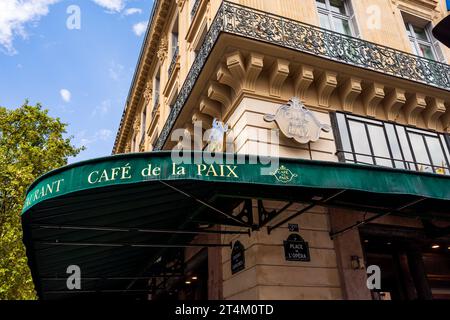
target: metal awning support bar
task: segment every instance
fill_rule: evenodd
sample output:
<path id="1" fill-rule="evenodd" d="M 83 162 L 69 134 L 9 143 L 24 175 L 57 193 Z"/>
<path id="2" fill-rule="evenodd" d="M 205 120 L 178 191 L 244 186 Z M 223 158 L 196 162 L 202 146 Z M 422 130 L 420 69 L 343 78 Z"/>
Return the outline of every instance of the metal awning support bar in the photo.
<path id="1" fill-rule="evenodd" d="M 83 282 L 84 281 L 95 281 L 102 280 L 111 281 L 132 280 L 136 279 L 137 280 L 150 280 L 156 278 L 177 278 L 186 276 L 182 274 L 177 274 L 175 275 L 159 275 L 151 277 L 140 277 L 136 278 L 132 277 L 82 277 Z M 67 277 L 61 277 L 63 278 L 58 277 L 55 277 L 51 278 L 40 278 L 44 281 L 67 281 Z"/>
<path id="2" fill-rule="evenodd" d="M 128 243 L 99 243 L 77 242 L 62 242 L 55 240 L 54 242 L 48 241 L 36 241 L 35 243 L 40 245 L 61 246 L 79 246 L 84 247 L 82 246 L 93 247 L 110 247 L 112 248 L 117 247 L 121 248 L 122 247 L 147 248 L 180 248 L 203 247 L 232 247 L 232 243 L 226 244 L 150 244 Z"/>
<path id="3" fill-rule="evenodd" d="M 87 231 L 110 232 L 126 232 L 149 233 L 177 234 L 195 234 L 193 235 L 202 234 L 244 234 L 248 235 L 250 231 L 237 231 L 228 230 L 230 231 L 206 230 L 195 230 L 157 229 L 130 228 L 110 227 L 76 226 L 70 226 L 48 225 L 33 225 L 31 226 L 43 229 L 66 230 L 74 230 Z"/>
<path id="4" fill-rule="evenodd" d="M 227 218 L 236 222 L 243 226 L 248 227 L 250 227 L 244 223 L 238 219 L 237 219 L 231 215 L 224 212 L 212 206 L 204 201 L 193 196 L 189 194 L 184 191 L 177 188 L 169 184 L 164 181 L 160 180 L 159 182 L 164 185 L 172 189 L 177 192 L 181 193 L 187 197 L 194 199 L 195 201 L 212 210 L 219 213 Z"/>
<path id="5" fill-rule="evenodd" d="M 266 229 L 268 229 L 268 234 L 270 234 L 272 230 L 273 230 L 286 223 L 292 219 L 297 217 L 303 214 L 316 206 L 321 204 L 325 204 L 340 195 L 344 193 L 346 190 L 340 190 L 340 191 L 328 198 L 322 201 L 318 202 L 314 202 L 298 211 L 280 222 L 273 226 L 270 226 Z"/>
<path id="6" fill-rule="evenodd" d="M 375 215 L 372 217 L 359 222 L 354 224 L 339 231 L 330 233 L 330 238 L 334 239 L 338 236 L 342 235 L 354 229 L 371 222 L 375 220 L 389 215 L 396 212 L 400 212 L 401 211 L 417 204 L 427 199 L 425 198 L 420 198 L 418 199 L 398 208 L 394 210 L 388 212 Z"/>

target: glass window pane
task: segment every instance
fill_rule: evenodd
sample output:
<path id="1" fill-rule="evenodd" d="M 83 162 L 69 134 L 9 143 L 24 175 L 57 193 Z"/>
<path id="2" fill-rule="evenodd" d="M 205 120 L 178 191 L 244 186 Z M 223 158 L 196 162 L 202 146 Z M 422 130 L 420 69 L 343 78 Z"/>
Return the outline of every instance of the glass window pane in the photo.
<path id="1" fill-rule="evenodd" d="M 419 44 L 420 53 L 418 54 L 421 55 L 423 57 L 434 60 L 435 58 L 433 51 L 430 45 Z"/>
<path id="2" fill-rule="evenodd" d="M 330 8 L 332 12 L 341 13 L 339 14 L 347 15 L 347 11 L 345 5 L 344 0 L 330 0 Z"/>
<path id="3" fill-rule="evenodd" d="M 331 30 L 331 25 L 330 23 L 329 16 L 322 13 L 319 13 L 320 25 L 321 27 L 326 29 Z"/>
<path id="4" fill-rule="evenodd" d="M 400 126 L 396 126 L 397 131 L 404 157 L 407 163 L 406 164 L 408 169 L 412 170 L 416 170 L 415 166 L 413 162 L 414 161 L 412 155 L 404 127 Z"/>
<path id="5" fill-rule="evenodd" d="M 370 149 L 366 131 L 364 124 L 352 121 L 349 121 L 351 136 L 352 136 L 355 153 L 363 154 L 367 155 L 371 155 L 371 151 Z M 356 155 L 357 162 L 367 164 L 374 164 L 371 156 Z"/>
<path id="6" fill-rule="evenodd" d="M 408 133 L 416 160 L 418 168 L 419 171 L 428 172 L 433 172 L 433 170 L 427 152 L 423 138 L 421 135 L 413 133 Z"/>
<path id="7" fill-rule="evenodd" d="M 348 20 L 341 19 L 334 17 L 333 16 L 333 21 L 334 27 L 336 32 L 342 33 L 348 35 L 352 35 L 352 34 L 349 22 Z"/>
<path id="8" fill-rule="evenodd" d="M 405 22 L 405 26 L 408 36 L 413 36 L 413 34 L 411 32 L 410 26 L 409 24 Z"/>
<path id="9" fill-rule="evenodd" d="M 416 27 L 418 26 L 413 26 L 413 28 L 415 35 L 417 39 L 425 41 L 429 41 L 428 35 L 427 34 L 424 28 Z"/>
<path id="10" fill-rule="evenodd" d="M 450 154 L 447 142 L 445 139 L 444 135 L 440 135 L 440 139 L 444 149 L 445 155 L 447 156 L 447 160 L 450 161 Z M 450 163 L 447 164 L 450 166 Z"/>
<path id="11" fill-rule="evenodd" d="M 425 139 L 426 139 L 427 145 L 432 159 L 431 159 L 434 166 L 437 166 L 434 168 L 436 173 L 440 173 L 443 174 L 447 173 L 443 167 L 447 167 L 447 162 L 444 155 L 441 145 L 438 138 L 430 137 L 427 136 Z"/>
<path id="12" fill-rule="evenodd" d="M 410 39 L 411 45 L 413 52 L 413 54 L 417 55 L 421 55 L 420 54 L 417 49 L 415 42 L 415 41 Z"/>
<path id="13" fill-rule="evenodd" d="M 397 168 L 405 169 L 405 165 L 402 160 L 404 160 L 403 159 L 398 139 L 395 130 L 394 126 L 391 124 L 386 124 L 388 123 L 385 124 L 386 134 L 387 134 L 389 143 L 394 160 L 398 160 L 400 161 L 394 161 L 396 169 Z"/>
<path id="14" fill-rule="evenodd" d="M 341 141 L 343 149 L 346 152 L 344 153 L 346 161 L 350 160 L 353 161 L 354 159 L 352 153 L 353 152 L 351 146 L 350 140 L 348 135 L 348 131 L 345 119 L 345 115 L 338 113 L 336 114 L 337 118 L 340 136 Z"/>
<path id="15" fill-rule="evenodd" d="M 385 166 L 389 167 L 393 167 L 393 164 L 391 160 L 388 160 L 391 158 L 383 127 L 370 125 L 369 124 L 368 128 L 371 141 L 372 145 L 373 152 L 376 157 L 383 157 L 381 158 L 374 158 L 377 165 Z M 389 159 L 383 159 L 387 157 Z"/>
<path id="16" fill-rule="evenodd" d="M 317 7 L 321 8 L 326 9 L 326 5 L 325 0 L 316 0 L 317 6 Z"/>

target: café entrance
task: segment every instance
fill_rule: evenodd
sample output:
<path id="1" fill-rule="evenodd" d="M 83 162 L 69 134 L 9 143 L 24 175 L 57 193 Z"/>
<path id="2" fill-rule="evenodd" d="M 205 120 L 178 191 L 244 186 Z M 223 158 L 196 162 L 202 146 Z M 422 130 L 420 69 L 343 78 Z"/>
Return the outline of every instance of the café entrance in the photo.
<path id="1" fill-rule="evenodd" d="M 423 231 L 418 229 L 376 225 L 368 225 L 360 230 L 362 245 L 365 256 L 365 267 L 373 265 L 379 266 L 381 273 L 381 288 L 372 290 L 372 297 L 377 300 L 446 300 L 450 299 L 450 246 L 450 240 L 443 236 L 439 240 L 428 237 Z"/>

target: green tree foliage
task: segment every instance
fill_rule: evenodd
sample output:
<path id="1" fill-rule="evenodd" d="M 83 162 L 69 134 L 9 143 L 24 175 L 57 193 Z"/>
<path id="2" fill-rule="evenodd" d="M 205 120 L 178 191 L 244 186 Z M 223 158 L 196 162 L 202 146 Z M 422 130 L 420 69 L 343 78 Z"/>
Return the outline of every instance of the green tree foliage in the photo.
<path id="1" fill-rule="evenodd" d="M 71 143 L 71 138 L 64 138 L 67 125 L 63 123 L 57 118 L 50 117 L 47 110 L 43 110 L 40 105 L 30 106 L 27 102 L 22 107 L 12 110 L 0 107 L 0 299 L 35 299 L 36 295 L 27 262 L 24 246 L 22 242 L 22 232 L 20 216 L 27 187 L 39 176 L 53 169 L 66 165 L 69 157 L 77 155 L 82 149 L 75 148 Z"/>

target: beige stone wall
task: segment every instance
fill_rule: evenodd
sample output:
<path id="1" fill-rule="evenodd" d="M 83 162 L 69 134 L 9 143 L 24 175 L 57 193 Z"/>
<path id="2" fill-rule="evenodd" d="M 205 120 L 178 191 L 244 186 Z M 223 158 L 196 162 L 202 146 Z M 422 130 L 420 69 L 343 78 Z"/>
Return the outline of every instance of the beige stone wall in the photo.
<path id="1" fill-rule="evenodd" d="M 283 242 L 290 234 L 286 224 L 272 231 L 270 236 L 265 228 L 252 233 L 251 236 L 223 236 L 223 241 L 227 242 L 239 240 L 245 247 L 246 269 L 234 275 L 231 274 L 230 257 L 232 249 L 226 248 L 222 249 L 223 277 L 223 295 L 224 299 L 338 299 L 342 299 L 341 286 L 337 266 L 336 256 L 333 242 L 329 236 L 329 218 L 327 208 L 317 207 L 289 222 L 300 224 L 300 235 L 309 243 L 311 258 L 311 262 L 289 262 L 285 260 Z M 302 207 L 299 205 L 295 205 L 271 223 L 272 225 L 289 215 L 291 215 Z M 285 204 L 273 201 L 264 201 L 265 208 L 269 210 L 279 208 Z"/>
<path id="2" fill-rule="evenodd" d="M 160 103 L 157 120 L 151 117 L 153 107 L 154 95 L 149 99 L 140 99 L 134 113 L 134 118 L 140 117 L 143 109 L 147 108 L 146 132 L 151 131 L 146 134 L 144 150 L 151 150 L 151 143 L 149 136 L 154 135 L 154 130 L 160 130 L 164 125 L 170 112 L 169 106 L 171 99 L 180 89 L 186 78 L 194 59 L 193 51 L 199 46 L 202 31 L 205 26 L 209 27 L 221 4 L 221 0 L 202 0 L 198 13 L 192 20 L 191 15 L 191 10 L 194 0 L 179 0 L 168 2 L 164 0 L 167 16 L 156 29 L 162 29 L 161 34 L 157 40 L 157 53 L 152 60 L 146 62 L 145 70 L 148 74 L 147 81 L 152 82 L 157 69 L 161 67 L 161 87 L 159 99 Z M 402 12 L 410 15 L 422 21 L 431 21 L 434 25 L 446 16 L 445 0 L 351 0 L 351 5 L 355 14 L 359 32 L 362 39 L 408 52 L 412 52 L 403 22 Z M 319 25 L 317 10 L 315 0 L 231 0 L 236 3 L 314 25 Z M 169 77 L 167 70 L 172 60 L 172 53 L 170 42 L 170 33 L 177 14 L 179 18 L 179 43 L 180 51 L 175 72 Z M 136 131 L 131 128 L 125 131 L 127 144 L 130 144 Z M 442 50 L 450 64 L 450 50 L 441 45 Z M 377 17 L 378 12 L 380 20 L 379 28 L 373 26 L 373 19 Z M 142 151 L 139 146 L 130 151 Z M 168 48 L 164 48 L 164 40 L 168 44 Z"/>
<path id="3" fill-rule="evenodd" d="M 265 114 L 275 114 L 281 104 L 250 98 L 244 98 L 226 121 L 233 130 L 235 152 L 241 154 L 255 154 L 264 156 L 277 154 L 273 152 L 279 152 L 279 157 L 301 158 L 313 160 L 334 161 L 338 161 L 336 154 L 336 146 L 334 140 L 333 132 L 322 132 L 319 141 L 303 145 L 299 144 L 295 140 L 286 138 L 280 131 L 279 136 L 279 149 L 276 141 L 271 140 L 271 130 L 278 130 L 277 124 L 265 122 L 263 118 Z M 324 111 L 313 111 L 314 114 L 321 123 L 331 125 L 329 113 Z"/>

